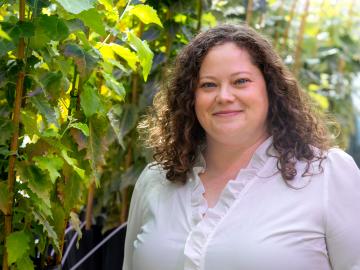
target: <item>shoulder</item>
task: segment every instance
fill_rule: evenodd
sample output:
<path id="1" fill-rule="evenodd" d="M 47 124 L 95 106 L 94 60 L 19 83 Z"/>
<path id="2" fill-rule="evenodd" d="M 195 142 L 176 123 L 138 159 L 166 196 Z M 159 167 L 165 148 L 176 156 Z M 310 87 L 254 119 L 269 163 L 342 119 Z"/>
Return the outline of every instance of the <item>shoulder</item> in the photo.
<path id="1" fill-rule="evenodd" d="M 325 169 L 323 170 L 331 170 L 338 169 L 342 171 L 349 169 L 356 171 L 360 171 L 356 164 L 353 158 L 348 154 L 344 151 L 339 148 L 330 148 L 325 154 L 326 159 L 325 160 Z"/>
<path id="2" fill-rule="evenodd" d="M 167 180 L 166 179 L 166 173 L 160 165 L 153 162 L 154 163 L 149 163 L 143 170 L 138 179 L 135 185 L 135 189 L 138 190 L 149 189 L 147 188 L 153 187 L 164 184 Z"/>
<path id="3" fill-rule="evenodd" d="M 325 180 L 328 187 L 339 193 L 342 190 L 350 192 L 354 188 L 360 190 L 360 171 L 353 158 L 348 154 L 342 150 L 338 148 L 332 148 L 326 152 L 326 158 L 324 161 L 324 165 L 323 171 Z"/>

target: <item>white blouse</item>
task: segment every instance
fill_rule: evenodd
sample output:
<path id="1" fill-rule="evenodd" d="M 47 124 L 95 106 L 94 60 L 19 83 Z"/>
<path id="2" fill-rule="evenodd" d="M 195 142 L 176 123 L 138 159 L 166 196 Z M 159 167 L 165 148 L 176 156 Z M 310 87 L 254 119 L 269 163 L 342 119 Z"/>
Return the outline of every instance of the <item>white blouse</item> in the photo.
<path id="1" fill-rule="evenodd" d="M 147 166 L 137 181 L 131 202 L 127 229 L 123 270 L 286 270 L 360 270 L 360 172 L 353 160 L 348 154 L 338 149 L 331 149 L 322 164 L 323 172 L 316 161 L 311 167 L 312 176 L 301 176 L 306 164 L 302 162 L 297 162 L 297 177 L 288 183 L 295 188 L 288 187 L 277 170 L 276 159 L 267 155 L 265 150 L 274 151 L 271 138 L 261 145 L 254 154 L 247 168 L 239 171 L 236 179 L 230 180 L 222 192 L 216 205 L 212 208 L 207 208 L 207 203 L 203 196 L 204 187 L 198 175 L 205 169 L 204 159 L 200 158 L 189 177 L 185 185 L 175 184 L 166 180 L 164 171 L 158 166 Z"/>

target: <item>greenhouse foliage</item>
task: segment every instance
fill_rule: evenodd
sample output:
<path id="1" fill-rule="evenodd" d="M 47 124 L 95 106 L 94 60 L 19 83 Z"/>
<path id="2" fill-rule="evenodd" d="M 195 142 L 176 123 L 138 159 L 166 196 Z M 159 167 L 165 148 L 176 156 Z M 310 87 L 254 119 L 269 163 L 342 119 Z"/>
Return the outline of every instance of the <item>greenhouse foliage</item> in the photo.
<path id="1" fill-rule="evenodd" d="M 360 25 L 359 3 L 355 1 L 307 0 L 250 0 L 246 1 L 194 0 L 129 1 L 123 0 L 27 0 L 0 0 L 0 232 L 0 252 L 3 269 L 42 269 L 61 262 L 64 243 L 64 230 L 69 223 L 81 233 L 79 215 L 81 211 L 85 213 L 86 227 L 90 229 L 95 216 L 105 217 L 104 232 L 126 221 L 132 187 L 145 164 L 151 159 L 151 153 L 142 147 L 135 127 L 166 76 L 166 68 L 178 51 L 197 32 L 222 22 L 246 22 L 269 36 L 287 64 L 299 78 L 304 89 L 310 93 L 319 109 L 333 114 L 341 126 L 338 142 L 342 147 L 346 147 L 353 129 L 355 109 L 352 104 L 352 81 L 360 69 L 359 33 Z M 56 250 L 55 259 L 47 257 L 49 246 Z"/>

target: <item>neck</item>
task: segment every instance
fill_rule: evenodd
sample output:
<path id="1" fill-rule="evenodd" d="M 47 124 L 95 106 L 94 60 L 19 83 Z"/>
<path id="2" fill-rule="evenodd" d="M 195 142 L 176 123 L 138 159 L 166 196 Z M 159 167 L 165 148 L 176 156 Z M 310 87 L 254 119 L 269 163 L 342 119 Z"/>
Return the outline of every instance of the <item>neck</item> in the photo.
<path id="1" fill-rule="evenodd" d="M 246 167 L 250 161 L 254 153 L 257 149 L 269 136 L 268 134 L 263 134 L 263 135 L 248 142 L 235 145 L 227 145 L 222 143 L 216 142 L 208 138 L 207 143 L 207 147 L 205 151 L 204 156 L 206 163 L 206 168 L 207 172 L 211 174 L 215 174 L 219 173 L 232 175 L 230 176 L 234 178 L 239 170 Z"/>

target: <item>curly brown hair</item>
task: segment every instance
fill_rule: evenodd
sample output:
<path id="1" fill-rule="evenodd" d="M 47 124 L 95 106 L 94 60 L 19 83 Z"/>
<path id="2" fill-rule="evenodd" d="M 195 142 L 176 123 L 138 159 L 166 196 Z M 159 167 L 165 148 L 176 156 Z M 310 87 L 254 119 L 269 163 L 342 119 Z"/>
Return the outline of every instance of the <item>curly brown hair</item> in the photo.
<path id="1" fill-rule="evenodd" d="M 322 161 L 325 157 L 324 152 L 332 145 L 332 140 L 324 118 L 313 106 L 310 99 L 300 87 L 297 81 L 274 50 L 268 40 L 250 27 L 245 25 L 220 25 L 197 35 L 192 41 L 183 48 L 176 58 L 173 66 L 162 88 L 156 95 L 154 99 L 154 105 L 139 126 L 140 131 L 146 134 L 146 143 L 154 152 L 153 158 L 166 172 L 166 176 L 169 181 L 186 183 L 187 174 L 194 165 L 199 145 L 205 143 L 205 133 L 198 121 L 194 109 L 195 97 L 200 67 L 205 56 L 212 47 L 228 42 L 232 42 L 249 53 L 253 64 L 257 66 L 263 74 L 266 84 L 269 102 L 269 109 L 267 119 L 267 125 L 268 133 L 273 136 L 273 145 L 277 152 L 277 166 L 284 180 L 292 180 L 296 175 L 295 160 L 303 160 L 307 162 L 306 168 L 302 175 L 308 174 L 311 163 L 315 160 Z M 315 151 L 316 147 L 321 151 Z"/>

